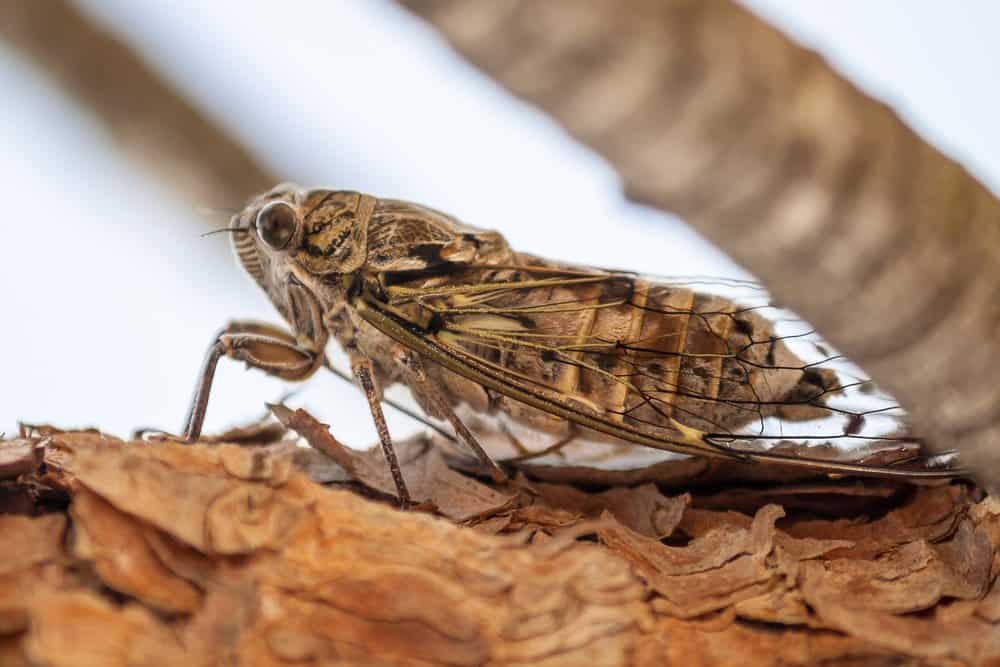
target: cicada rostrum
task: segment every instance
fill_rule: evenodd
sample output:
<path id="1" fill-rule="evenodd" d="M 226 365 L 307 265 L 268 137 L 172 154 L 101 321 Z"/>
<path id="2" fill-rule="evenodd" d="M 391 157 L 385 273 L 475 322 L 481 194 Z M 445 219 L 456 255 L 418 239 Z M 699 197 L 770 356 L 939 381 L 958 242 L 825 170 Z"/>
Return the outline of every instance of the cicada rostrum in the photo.
<path id="1" fill-rule="evenodd" d="M 500 233 L 474 228 L 436 210 L 404 201 L 381 199 L 357 192 L 302 188 L 285 183 L 252 200 L 227 228 L 241 265 L 266 292 L 291 328 L 290 332 L 268 324 L 238 322 L 230 324 L 211 347 L 187 423 L 186 438 L 195 439 L 200 433 L 216 363 L 224 355 L 288 380 L 304 380 L 324 364 L 326 344 L 334 338 L 349 354 L 354 377 L 365 393 L 401 500 L 409 499 L 381 410 L 382 388 L 403 382 L 428 416 L 446 421 L 499 481 L 505 475 L 458 416 L 455 409 L 497 415 L 563 442 L 578 436 L 609 443 L 626 443 L 698 456 L 805 467 L 823 473 L 899 476 L 943 475 L 941 471 L 836 462 L 743 446 L 743 441 L 787 438 L 793 424 L 833 422 L 823 438 L 857 437 L 865 417 L 886 413 L 887 407 L 855 412 L 836 406 L 837 397 L 854 385 L 823 363 L 805 361 L 793 350 L 795 338 L 777 334 L 776 323 L 751 306 L 683 284 L 617 271 L 564 264 L 512 250 Z"/>

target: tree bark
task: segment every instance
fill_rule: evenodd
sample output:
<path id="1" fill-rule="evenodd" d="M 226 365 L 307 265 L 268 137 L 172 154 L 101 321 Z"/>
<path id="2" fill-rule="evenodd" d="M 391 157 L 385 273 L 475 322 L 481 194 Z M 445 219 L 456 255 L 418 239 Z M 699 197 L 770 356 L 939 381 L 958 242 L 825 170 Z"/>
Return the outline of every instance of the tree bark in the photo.
<path id="1" fill-rule="evenodd" d="M 797 45 L 741 7 L 726 0 L 480 0 L 401 0 L 402 4 L 434 24 L 461 54 L 515 93 L 545 109 L 573 135 L 605 156 L 621 174 L 629 198 L 677 213 L 762 279 L 779 302 L 797 311 L 909 409 L 919 431 L 937 452 L 955 448 L 980 481 L 995 486 L 1000 480 L 1000 338 L 996 334 L 1000 314 L 995 287 L 1000 277 L 1000 203 L 964 169 L 917 136 L 890 110 L 842 79 L 818 55 Z"/>
<path id="2" fill-rule="evenodd" d="M 404 512 L 371 498 L 392 487 L 379 452 L 338 454 L 320 462 L 274 432 L 251 432 L 246 443 L 227 442 L 235 433 L 198 445 L 122 441 L 99 434 L 37 427 L 20 440 L 0 442 L 0 457 L 23 458 L 24 448 L 45 452 L 35 471 L 0 481 L 0 659 L 3 665 L 268 665 L 335 664 L 380 665 L 638 665 L 994 664 L 1000 657 L 1000 505 L 961 482 L 927 487 L 834 484 L 767 490 L 754 485 L 666 497 L 653 484 L 595 492 L 525 480 L 495 488 L 445 468 L 437 451 L 417 443 L 399 452 L 419 510 Z M 309 477 L 329 477 L 335 461 L 357 481 L 326 489 Z M 329 452 L 341 447 L 327 435 Z"/>

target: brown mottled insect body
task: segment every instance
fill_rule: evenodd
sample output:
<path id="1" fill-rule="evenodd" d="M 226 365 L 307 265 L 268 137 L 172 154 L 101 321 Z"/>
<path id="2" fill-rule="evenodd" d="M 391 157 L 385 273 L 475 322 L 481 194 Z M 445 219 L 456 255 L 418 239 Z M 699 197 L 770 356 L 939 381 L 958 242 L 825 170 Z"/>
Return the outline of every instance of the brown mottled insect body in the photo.
<path id="1" fill-rule="evenodd" d="M 381 412 L 381 389 L 395 382 L 406 384 L 428 415 L 446 420 L 500 480 L 504 475 L 455 414 L 462 404 L 481 414 L 499 413 L 537 430 L 568 438 L 577 432 L 608 441 L 627 442 L 683 453 L 805 466 L 819 471 L 898 475 L 915 473 L 736 449 L 727 443 L 769 419 L 805 420 L 829 414 L 828 399 L 842 389 L 834 372 L 804 363 L 775 332 L 773 323 L 753 309 L 719 296 L 627 273 L 563 264 L 511 250 L 501 234 L 468 226 L 441 212 L 415 204 L 345 191 L 311 190 L 283 184 L 252 201 L 231 223 L 233 243 L 241 264 L 269 296 L 292 329 L 292 334 L 261 324 L 232 324 L 211 350 L 185 433 L 191 439 L 200 431 L 215 363 L 223 356 L 230 356 L 289 380 L 304 379 L 323 365 L 326 342 L 333 337 L 351 356 L 353 372 L 368 399 L 402 500 L 408 498 Z"/>

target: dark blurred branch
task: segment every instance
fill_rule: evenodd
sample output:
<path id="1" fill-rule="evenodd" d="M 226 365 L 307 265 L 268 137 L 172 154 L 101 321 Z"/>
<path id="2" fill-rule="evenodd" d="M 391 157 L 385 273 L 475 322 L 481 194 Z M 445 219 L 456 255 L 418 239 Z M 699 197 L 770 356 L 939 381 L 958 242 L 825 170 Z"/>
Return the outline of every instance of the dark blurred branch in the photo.
<path id="1" fill-rule="evenodd" d="M 0 37 L 36 63 L 101 120 L 118 143 L 128 154 L 198 204 L 216 206 L 240 206 L 250 195 L 270 187 L 278 180 L 221 126 L 209 118 L 164 80 L 134 53 L 129 46 L 102 28 L 66 0 L 0 0 Z"/>
<path id="2" fill-rule="evenodd" d="M 1000 300 L 1000 203 L 965 170 L 918 137 L 888 108 L 856 90 L 813 52 L 800 47 L 735 3 L 719 0 L 400 0 L 440 29 L 460 53 L 514 92 L 548 111 L 574 135 L 612 161 L 632 198 L 677 213 L 764 280 L 780 302 L 799 312 L 908 407 L 919 429 L 936 449 L 959 448 L 966 465 L 988 483 L 1000 482 Z"/>

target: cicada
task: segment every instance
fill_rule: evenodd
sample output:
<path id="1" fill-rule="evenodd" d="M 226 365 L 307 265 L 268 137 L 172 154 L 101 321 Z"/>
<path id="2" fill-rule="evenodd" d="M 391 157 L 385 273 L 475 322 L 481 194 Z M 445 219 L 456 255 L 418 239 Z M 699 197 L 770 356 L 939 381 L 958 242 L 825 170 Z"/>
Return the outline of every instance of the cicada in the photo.
<path id="1" fill-rule="evenodd" d="M 382 390 L 397 382 L 407 386 L 426 415 L 447 422 L 498 482 L 506 475 L 456 413 L 457 409 L 501 417 L 563 441 L 577 436 L 608 443 L 626 443 L 697 456 L 806 467 L 818 472 L 894 476 L 941 476 L 942 472 L 829 461 L 742 447 L 741 441 L 783 437 L 764 433 L 765 425 L 807 422 L 842 414 L 842 436 L 857 430 L 861 413 L 838 411 L 833 401 L 847 386 L 833 370 L 802 360 L 773 322 L 752 307 L 687 285 L 624 272 L 563 263 L 512 250 L 501 234 L 473 227 L 430 207 L 351 191 L 310 189 L 284 183 L 250 201 L 228 226 L 238 261 L 272 301 L 291 329 L 253 322 L 229 323 L 211 346 L 188 418 L 185 437 L 195 440 L 200 434 L 216 364 L 224 355 L 289 381 L 305 380 L 324 365 L 326 345 L 334 338 L 350 357 L 353 376 L 365 394 L 401 501 L 410 499 L 382 412 Z"/>

